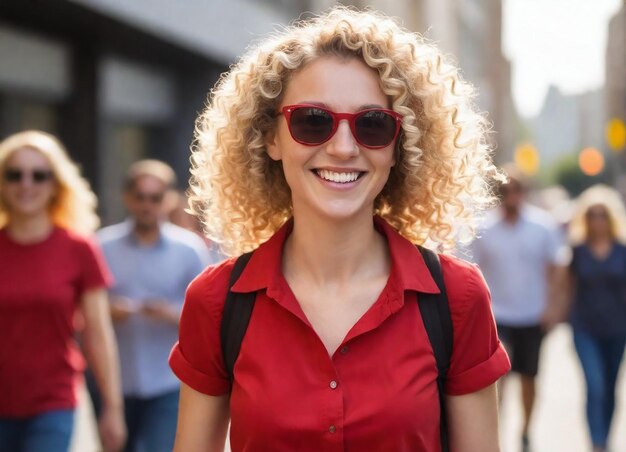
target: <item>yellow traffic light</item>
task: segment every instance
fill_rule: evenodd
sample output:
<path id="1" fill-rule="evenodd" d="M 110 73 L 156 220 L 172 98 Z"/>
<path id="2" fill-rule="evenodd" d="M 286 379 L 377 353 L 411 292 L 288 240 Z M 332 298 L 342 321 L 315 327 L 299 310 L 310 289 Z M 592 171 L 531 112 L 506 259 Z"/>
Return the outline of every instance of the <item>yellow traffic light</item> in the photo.
<path id="1" fill-rule="evenodd" d="M 600 151 L 591 147 L 589 147 L 582 150 L 579 155 L 579 159 L 578 159 L 580 168 L 583 173 L 588 176 L 595 176 L 601 173 L 604 168 L 605 162 L 604 157 Z"/>
<path id="2" fill-rule="evenodd" d="M 540 163 L 539 154 L 535 146 L 529 143 L 524 143 L 517 146 L 514 155 L 514 160 L 517 167 L 524 173 L 530 176 L 535 175 L 539 171 Z"/>
<path id="3" fill-rule="evenodd" d="M 607 142 L 609 146 L 613 151 L 618 152 L 622 150 L 626 144 L 626 126 L 622 120 L 618 118 L 613 118 L 608 124 L 606 128 L 606 136 Z"/>

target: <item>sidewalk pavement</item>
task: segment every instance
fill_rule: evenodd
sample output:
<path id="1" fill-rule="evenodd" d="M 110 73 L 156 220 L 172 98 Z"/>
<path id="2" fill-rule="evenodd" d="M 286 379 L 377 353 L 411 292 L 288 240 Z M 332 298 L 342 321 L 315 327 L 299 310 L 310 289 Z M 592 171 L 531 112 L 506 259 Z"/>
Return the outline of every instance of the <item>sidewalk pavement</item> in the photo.
<path id="1" fill-rule="evenodd" d="M 546 337 L 542 351 L 537 387 L 537 399 L 529 434 L 533 452 L 591 452 L 591 445 L 585 417 L 585 390 L 583 373 L 573 346 L 570 327 L 561 324 Z M 515 376 L 511 376 L 505 390 L 500 425 L 502 452 L 519 452 L 521 443 L 520 433 L 522 418 L 521 397 L 519 383 Z M 626 365 L 623 364 L 618 383 L 616 408 L 608 450 L 618 452 L 626 451 Z"/>
<path id="2" fill-rule="evenodd" d="M 536 406 L 530 434 L 533 452 L 590 452 L 591 446 L 584 415 L 585 409 L 584 379 L 573 346 L 570 328 L 562 324 L 546 337 L 542 353 L 538 381 L 538 389 Z M 511 376 L 505 391 L 500 424 L 502 452 L 520 452 L 520 432 L 522 415 L 518 381 L 515 376 Z M 83 392 L 77 415 L 77 422 L 71 452 L 99 452 L 92 410 L 87 395 Z M 626 450 L 626 365 L 623 365 L 618 386 L 618 399 L 610 442 L 610 450 L 617 452 Z M 230 452 L 228 445 L 225 452 Z"/>

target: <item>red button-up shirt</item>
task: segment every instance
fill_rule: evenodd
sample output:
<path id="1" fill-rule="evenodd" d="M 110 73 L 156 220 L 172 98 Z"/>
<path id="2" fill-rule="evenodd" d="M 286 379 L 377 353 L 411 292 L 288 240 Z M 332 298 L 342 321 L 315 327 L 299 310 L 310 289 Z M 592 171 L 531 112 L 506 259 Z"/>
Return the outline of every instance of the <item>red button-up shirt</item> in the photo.
<path id="1" fill-rule="evenodd" d="M 351 329 L 335 353 L 330 356 L 303 312 L 281 271 L 282 247 L 292 227 L 290 222 L 257 249 L 233 288 L 234 292 L 256 292 L 256 304 L 235 367 L 231 401 L 231 446 L 233 451 L 440 451 L 439 424 L 440 420 L 435 358 L 417 306 L 418 293 L 439 293 L 438 289 L 416 247 L 380 218 L 375 218 L 376 229 L 388 240 L 392 263 L 389 279 L 378 299 Z M 470 393 L 492 384 L 510 369 L 508 358 L 498 339 L 491 310 L 489 291 L 477 267 L 448 256 L 440 256 L 453 323 L 454 347 L 445 391 L 453 396 Z M 230 388 L 220 347 L 220 323 L 231 271 L 235 262 L 231 259 L 205 270 L 189 287 L 181 319 L 179 340 L 170 357 L 171 368 L 183 382 L 200 392 L 215 396 L 226 394 Z"/>

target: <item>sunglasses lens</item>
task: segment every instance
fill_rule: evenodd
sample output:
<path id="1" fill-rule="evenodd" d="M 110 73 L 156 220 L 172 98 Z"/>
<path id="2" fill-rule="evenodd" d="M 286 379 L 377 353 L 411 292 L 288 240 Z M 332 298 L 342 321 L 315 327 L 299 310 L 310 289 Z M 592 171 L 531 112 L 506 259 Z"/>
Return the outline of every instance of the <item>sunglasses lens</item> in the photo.
<path id="1" fill-rule="evenodd" d="M 37 170 L 32 172 L 33 181 L 37 183 L 42 183 L 48 181 L 52 176 L 53 175 L 49 172 L 47 171 L 43 171 Z"/>
<path id="2" fill-rule="evenodd" d="M 5 172 L 4 177 L 6 182 L 14 183 L 19 182 L 21 181 L 22 177 L 22 171 L 18 170 L 8 169 Z"/>
<path id="3" fill-rule="evenodd" d="M 162 202 L 164 197 L 164 193 L 150 193 L 134 192 L 134 196 L 137 201 L 141 203 L 145 203 L 148 202 L 154 204 L 158 204 Z"/>
<path id="4" fill-rule="evenodd" d="M 290 122 L 290 130 L 293 137 L 296 141 L 307 144 L 320 144 L 327 140 L 330 136 L 333 130 L 333 117 L 325 110 L 312 107 L 295 108 L 291 113 Z"/>
<path id="5" fill-rule="evenodd" d="M 383 147 L 388 146 L 392 142 L 396 135 L 397 126 L 396 119 L 386 112 L 382 111 L 371 110 L 364 112 L 357 117 L 355 121 L 355 127 L 356 137 L 359 142 L 366 146 L 373 147 Z"/>
<path id="6" fill-rule="evenodd" d="M 38 183 L 43 183 L 53 178 L 52 171 L 40 170 L 35 170 L 31 173 L 29 173 L 19 169 L 7 169 L 4 174 L 4 178 L 6 182 L 13 183 L 17 183 L 21 182 L 24 177 L 31 177 L 33 182 Z"/>

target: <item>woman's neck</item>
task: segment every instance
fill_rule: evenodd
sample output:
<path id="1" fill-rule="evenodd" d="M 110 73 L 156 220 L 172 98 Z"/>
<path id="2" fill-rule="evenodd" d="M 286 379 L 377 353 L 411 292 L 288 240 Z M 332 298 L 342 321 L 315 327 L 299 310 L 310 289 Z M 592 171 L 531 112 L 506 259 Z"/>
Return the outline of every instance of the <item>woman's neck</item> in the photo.
<path id="1" fill-rule="evenodd" d="M 588 246 L 593 247 L 601 247 L 611 245 L 614 241 L 613 236 L 606 234 L 599 234 L 595 235 L 590 233 L 587 238 L 587 242 Z"/>
<path id="2" fill-rule="evenodd" d="M 293 231 L 285 245 L 283 260 L 283 272 L 287 280 L 291 281 L 305 274 L 315 284 L 323 285 L 329 282 L 345 282 L 355 276 L 366 278 L 372 278 L 384 272 L 388 273 L 391 265 L 389 253 L 386 241 L 374 228 L 372 213 L 337 222 L 311 215 L 294 215 Z"/>
<path id="3" fill-rule="evenodd" d="M 48 214 L 44 212 L 41 214 L 30 216 L 26 216 L 12 215 L 7 225 L 7 233 L 13 240 L 19 243 L 35 243 L 44 240 L 50 233 L 54 226 Z"/>

